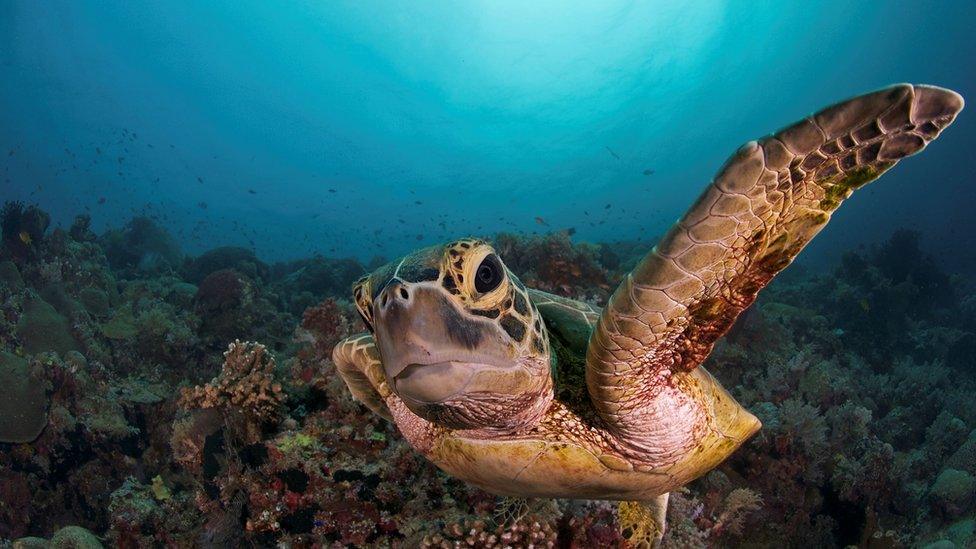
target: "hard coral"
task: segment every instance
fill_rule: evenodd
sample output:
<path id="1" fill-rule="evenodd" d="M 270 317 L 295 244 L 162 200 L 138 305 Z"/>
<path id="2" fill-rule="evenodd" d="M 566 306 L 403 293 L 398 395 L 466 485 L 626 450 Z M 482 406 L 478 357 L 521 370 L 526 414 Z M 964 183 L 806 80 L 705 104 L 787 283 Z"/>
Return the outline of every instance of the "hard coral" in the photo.
<path id="1" fill-rule="evenodd" d="M 0 351 L 0 442 L 30 442 L 37 438 L 47 424 L 47 411 L 48 403 L 43 376 L 36 371 L 32 372 L 27 361 L 10 353 Z"/>
<path id="2" fill-rule="evenodd" d="M 0 257 L 5 257 L 17 262 L 23 262 L 37 254 L 39 246 L 50 223 L 50 216 L 35 205 L 25 207 L 22 202 L 6 202 L 0 212 L 0 231 L 2 231 L 2 248 L 0 248 Z"/>
<path id="3" fill-rule="evenodd" d="M 250 298 L 252 290 L 249 281 L 236 271 L 229 269 L 222 269 L 209 274 L 200 284 L 195 299 L 197 308 L 205 314 L 218 313 L 232 310 L 240 307 Z"/>
<path id="4" fill-rule="evenodd" d="M 301 326 L 313 337 L 317 357 L 326 358 L 331 356 L 332 349 L 338 341 L 350 334 L 350 324 L 347 314 L 333 298 L 328 298 L 318 305 L 307 309 L 303 313 Z"/>
<path id="5" fill-rule="evenodd" d="M 254 287 L 248 279 L 233 269 L 223 269 L 211 273 L 199 285 L 194 301 L 195 309 L 202 319 L 204 331 L 222 339 L 244 336 L 249 324 L 249 310 L 254 298 Z"/>
<path id="6" fill-rule="evenodd" d="M 726 498 L 723 510 L 709 532 L 710 537 L 728 533 L 737 536 L 743 534 L 743 524 L 748 515 L 757 511 L 761 508 L 763 500 L 759 494 L 747 488 L 736 488 Z"/>
<path id="7" fill-rule="evenodd" d="M 518 275 L 527 286 L 566 296 L 573 296 L 585 292 L 604 298 L 609 294 L 610 288 L 607 271 L 597 262 L 597 249 L 589 245 L 572 243 L 567 232 L 558 232 L 539 237 L 528 238 L 506 233 L 498 234 L 494 240 L 495 248 L 511 270 Z"/>
<path id="8" fill-rule="evenodd" d="M 241 342 L 237 340 L 230 344 L 224 355 L 224 361 L 220 374 L 207 384 L 184 390 L 181 398 L 184 406 L 190 408 L 216 408 L 227 411 L 242 411 L 248 417 L 259 423 L 274 421 L 280 419 L 285 398 L 281 385 L 275 380 L 274 373 L 276 362 L 264 346 L 253 342 Z"/>
<path id="9" fill-rule="evenodd" d="M 212 273 L 227 269 L 232 269 L 256 280 L 260 279 L 265 281 L 269 278 L 270 268 L 255 255 L 254 251 L 245 248 L 230 246 L 223 246 L 208 251 L 192 260 L 187 267 L 187 280 L 194 283 L 199 283 Z"/>
<path id="10" fill-rule="evenodd" d="M 283 263 L 275 264 L 272 269 L 274 278 L 280 280 L 280 287 L 289 293 L 296 294 L 303 292 L 308 292 L 316 296 L 333 295 L 348 295 L 353 282 L 364 273 L 364 267 L 357 260 L 349 258 L 343 259 L 336 259 L 316 256 L 312 258 Z"/>
<path id="11" fill-rule="evenodd" d="M 505 524 L 493 525 L 481 519 L 467 519 L 449 524 L 439 533 L 425 536 L 420 545 L 424 549 L 451 549 L 455 547 L 472 547 L 489 549 L 511 547 L 556 547 L 557 531 L 552 521 L 541 521 L 529 516 L 516 522 Z"/>

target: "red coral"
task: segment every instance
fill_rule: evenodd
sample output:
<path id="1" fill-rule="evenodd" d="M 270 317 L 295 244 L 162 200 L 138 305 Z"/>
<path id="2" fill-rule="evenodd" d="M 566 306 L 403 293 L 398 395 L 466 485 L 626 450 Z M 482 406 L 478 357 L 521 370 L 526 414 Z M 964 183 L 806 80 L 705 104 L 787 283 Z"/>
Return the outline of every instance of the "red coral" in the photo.
<path id="1" fill-rule="evenodd" d="M 333 298 L 329 298 L 318 305 L 309 308 L 304 311 L 301 325 L 314 339 L 314 347 L 317 358 L 326 358 L 331 356 L 332 349 L 338 341 L 349 334 L 349 323 L 340 307 Z"/>

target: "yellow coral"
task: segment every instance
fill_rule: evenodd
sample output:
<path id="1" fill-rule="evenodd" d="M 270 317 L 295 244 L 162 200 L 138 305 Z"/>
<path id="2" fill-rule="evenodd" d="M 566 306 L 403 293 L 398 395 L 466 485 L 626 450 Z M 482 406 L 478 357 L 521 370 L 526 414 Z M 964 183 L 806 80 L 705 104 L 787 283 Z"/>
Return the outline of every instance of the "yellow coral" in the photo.
<path id="1" fill-rule="evenodd" d="M 155 498 L 158 500 L 163 501 L 171 499 L 171 493 L 169 489 L 165 484 L 161 476 L 157 475 L 152 480 L 151 488 Z"/>

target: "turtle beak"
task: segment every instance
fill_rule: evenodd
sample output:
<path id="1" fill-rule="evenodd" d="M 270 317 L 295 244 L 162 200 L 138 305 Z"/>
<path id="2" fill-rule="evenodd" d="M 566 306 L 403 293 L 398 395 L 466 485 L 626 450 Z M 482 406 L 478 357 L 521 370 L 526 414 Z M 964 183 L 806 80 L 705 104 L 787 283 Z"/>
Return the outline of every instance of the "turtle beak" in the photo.
<path id="1" fill-rule="evenodd" d="M 412 399 L 422 404 L 434 404 L 442 402 L 463 392 L 475 374 L 475 364 L 453 361 L 445 361 L 431 364 L 412 363 L 408 365 L 398 374 L 394 378 L 393 384 L 398 394 L 407 395 Z"/>
<path id="2" fill-rule="evenodd" d="M 414 414 L 449 428 L 509 427 L 536 421 L 552 398 L 548 359 L 521 354 L 508 335 L 494 320 L 466 313 L 461 303 L 436 284 L 422 282 L 412 283 L 393 278 L 377 295 L 372 308 L 375 325 L 375 339 L 390 388 Z"/>
<path id="3" fill-rule="evenodd" d="M 375 334 L 386 374 L 394 391 L 402 397 L 422 403 L 437 403 L 463 392 L 476 373 L 491 369 L 507 369 L 516 364 L 510 347 L 488 322 L 463 314 L 455 303 L 435 288 L 392 279 L 377 296 L 374 307 Z"/>

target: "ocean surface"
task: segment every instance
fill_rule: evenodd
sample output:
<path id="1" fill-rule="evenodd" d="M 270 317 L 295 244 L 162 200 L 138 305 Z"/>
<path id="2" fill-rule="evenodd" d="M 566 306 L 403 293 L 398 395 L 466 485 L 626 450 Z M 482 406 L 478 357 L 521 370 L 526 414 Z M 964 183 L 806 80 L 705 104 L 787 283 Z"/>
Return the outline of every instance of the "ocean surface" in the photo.
<path id="1" fill-rule="evenodd" d="M 331 362 L 332 345 L 363 330 L 349 287 L 361 274 L 416 249 L 470 236 L 489 239 L 526 285 L 603 306 L 620 280 L 690 206 L 735 149 L 848 97 L 900 82 L 937 85 L 976 98 L 976 5 L 972 2 L 564 2 L 268 2 L 253 0 L 194 2 L 0 1 L 0 360 L 0 447 L 0 548 L 63 536 L 51 547 L 325 546 L 617 546 L 623 543 L 616 506 L 599 502 L 535 503 L 521 509 L 440 473 L 406 443 L 395 428 L 352 400 Z M 733 328 L 706 366 L 766 427 L 720 468 L 673 495 L 665 547 L 832 547 L 974 547 L 976 541 L 976 116 L 965 109 L 937 141 L 846 201 L 825 229 Z"/>

